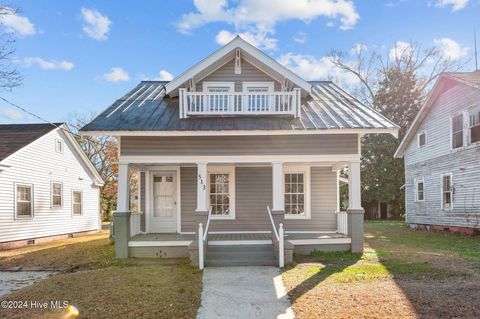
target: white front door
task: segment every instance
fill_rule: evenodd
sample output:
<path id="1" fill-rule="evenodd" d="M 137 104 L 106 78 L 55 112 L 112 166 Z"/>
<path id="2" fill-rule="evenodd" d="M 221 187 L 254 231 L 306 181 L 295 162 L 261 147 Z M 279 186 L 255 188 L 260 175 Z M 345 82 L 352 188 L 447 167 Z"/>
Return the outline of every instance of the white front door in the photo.
<path id="1" fill-rule="evenodd" d="M 176 232 L 177 216 L 176 189 L 176 172 L 153 172 L 152 177 L 153 207 L 150 218 L 150 232 L 155 233 L 164 233 L 168 232 L 172 233 Z"/>

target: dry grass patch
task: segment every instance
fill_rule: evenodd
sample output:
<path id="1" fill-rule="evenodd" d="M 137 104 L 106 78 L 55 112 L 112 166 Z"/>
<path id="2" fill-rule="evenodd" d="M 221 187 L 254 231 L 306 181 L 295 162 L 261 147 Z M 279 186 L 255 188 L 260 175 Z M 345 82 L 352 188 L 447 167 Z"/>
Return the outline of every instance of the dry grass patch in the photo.
<path id="1" fill-rule="evenodd" d="M 451 234 L 412 231 L 399 222 L 366 222 L 366 239 L 365 254 L 337 253 L 315 253 L 310 256 L 297 256 L 297 264 L 284 270 L 283 277 L 291 301 L 298 318 L 442 318 L 446 317 L 469 318 L 480 318 L 480 293 L 480 267 L 480 242 L 478 237 L 462 237 Z"/>
<path id="2" fill-rule="evenodd" d="M 34 270 L 38 269 L 45 270 L 67 270 L 71 271 L 85 269 L 95 269 L 109 266 L 116 263 L 114 256 L 114 246 L 110 242 L 108 238 L 108 232 L 102 232 L 97 234 L 67 239 L 5 251 L 0 251 L 0 269 L 10 269 L 15 268 L 23 270 Z"/>
<path id="3" fill-rule="evenodd" d="M 201 279 L 201 272 L 186 263 L 174 266 L 142 266 L 120 267 L 116 266 L 102 269 L 74 272 L 57 275 L 41 281 L 34 285 L 20 290 L 7 296 L 4 300 L 35 300 L 45 302 L 52 300 L 67 301 L 78 308 L 82 318 L 194 318 L 200 303 Z M 44 310 L 18 309 L 16 310 L 0 310 L 0 317 L 11 318 L 64 318 L 67 311 L 65 309 L 59 310 Z"/>

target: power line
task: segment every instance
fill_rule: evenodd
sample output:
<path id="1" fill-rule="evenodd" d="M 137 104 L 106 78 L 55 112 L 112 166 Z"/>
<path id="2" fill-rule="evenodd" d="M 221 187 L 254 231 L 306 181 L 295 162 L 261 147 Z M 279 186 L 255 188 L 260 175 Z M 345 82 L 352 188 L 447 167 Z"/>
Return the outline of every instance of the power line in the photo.
<path id="1" fill-rule="evenodd" d="M 73 135 L 76 137 L 87 140 L 88 142 L 96 144 L 102 147 L 112 148 L 112 149 L 116 150 L 118 149 L 105 144 L 105 145 L 81 135 L 70 131 L 49 121 L 34 113 L 30 111 L 25 108 L 14 103 L 1 96 L 0 95 L 0 100 L 1 100 L 10 105 L 44 122 L 51 125 L 56 128 L 60 129 L 63 131 Z"/>

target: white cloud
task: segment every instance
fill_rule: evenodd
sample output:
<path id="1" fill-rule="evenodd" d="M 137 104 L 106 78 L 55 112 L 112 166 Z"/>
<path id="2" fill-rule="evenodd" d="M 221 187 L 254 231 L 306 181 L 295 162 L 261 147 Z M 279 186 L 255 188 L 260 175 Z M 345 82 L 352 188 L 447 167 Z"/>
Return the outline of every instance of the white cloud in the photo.
<path id="1" fill-rule="evenodd" d="M 302 32 L 298 32 L 298 34 L 297 32 L 293 38 L 294 41 L 298 43 L 300 43 L 302 44 L 306 42 L 307 38 L 307 37 L 306 33 Z"/>
<path id="2" fill-rule="evenodd" d="M 183 14 L 176 28 L 183 33 L 189 33 L 194 29 L 209 23 L 220 22 L 232 25 L 237 33 L 245 32 L 256 41 L 262 43 L 265 47 L 273 45 L 277 40 L 267 36 L 275 33 L 275 27 L 277 23 L 290 20 L 300 20 L 307 23 L 319 17 L 324 17 L 339 22 L 339 28 L 345 30 L 353 28 L 359 20 L 359 15 L 352 0 L 277 0 L 273 3 L 269 0 L 239 0 L 235 1 L 221 0 L 194 0 L 196 11 Z M 217 41 L 225 42 L 228 34 L 224 33 L 221 35 L 217 33 Z"/>
<path id="3" fill-rule="evenodd" d="M 27 57 L 22 61 L 26 64 L 24 65 L 30 66 L 34 64 L 38 65 L 41 69 L 46 70 L 61 70 L 68 71 L 74 68 L 74 63 L 67 61 L 64 60 L 60 61 L 52 60 L 48 61 L 43 59 L 44 58 L 36 57 Z"/>
<path id="4" fill-rule="evenodd" d="M 469 52 L 469 48 L 465 47 L 463 47 L 458 43 L 452 39 L 448 38 L 442 38 L 440 39 L 435 39 L 434 41 L 434 45 L 438 47 L 441 53 L 444 58 L 449 59 L 455 61 L 465 57 Z"/>
<path id="5" fill-rule="evenodd" d="M 159 76 L 154 77 L 150 77 L 143 74 L 140 77 L 142 81 L 171 81 L 174 77 L 171 73 L 165 70 L 161 70 L 158 75 Z"/>
<path id="6" fill-rule="evenodd" d="M 356 77 L 350 73 L 344 72 L 333 64 L 330 57 L 315 58 L 314 56 L 289 53 L 280 56 L 278 62 L 280 63 L 307 80 L 323 80 L 332 79 L 349 84 L 355 84 L 359 82 Z"/>
<path id="7" fill-rule="evenodd" d="M 360 53 L 368 50 L 368 49 L 367 45 L 360 43 L 358 43 L 354 45 L 351 50 L 351 54 L 356 55 L 360 54 Z"/>
<path id="8" fill-rule="evenodd" d="M 389 54 L 389 58 L 392 60 L 401 59 L 408 56 L 412 54 L 413 50 L 412 44 L 408 42 L 401 41 L 397 41 L 394 47 L 390 49 Z"/>
<path id="9" fill-rule="evenodd" d="M 267 32 L 255 31 L 249 32 L 242 32 L 238 33 L 243 39 L 256 47 L 270 51 L 277 49 L 277 44 L 278 40 L 267 36 Z M 221 30 L 215 37 L 216 42 L 221 45 L 225 45 L 226 44 L 235 38 L 237 34 L 232 33 L 226 30 Z"/>
<path id="10" fill-rule="evenodd" d="M 452 11 L 457 11 L 462 9 L 466 7 L 466 6 L 469 2 L 469 0 L 437 0 L 435 5 L 438 7 L 444 8 L 442 7 L 452 6 Z"/>
<path id="11" fill-rule="evenodd" d="M 99 11 L 89 9 L 81 8 L 82 15 L 84 20 L 83 31 L 90 37 L 96 40 L 105 40 L 109 37 L 107 35 L 110 29 L 110 26 L 112 23 L 107 16 L 102 15 Z"/>
<path id="12" fill-rule="evenodd" d="M 34 26 L 27 17 L 21 16 L 15 13 L 14 9 L 8 8 L 2 8 L 0 14 L 0 22 L 5 28 L 7 32 L 15 33 L 21 36 L 28 36 L 35 35 L 36 31 Z"/>
<path id="13" fill-rule="evenodd" d="M 23 118 L 22 113 L 12 108 L 5 108 L 1 110 L 0 111 L 0 115 L 11 120 L 17 120 Z"/>
<path id="14" fill-rule="evenodd" d="M 110 72 L 106 73 L 103 75 L 103 79 L 107 81 L 116 83 L 118 82 L 127 81 L 130 79 L 128 73 L 121 68 L 119 67 L 112 67 Z"/>

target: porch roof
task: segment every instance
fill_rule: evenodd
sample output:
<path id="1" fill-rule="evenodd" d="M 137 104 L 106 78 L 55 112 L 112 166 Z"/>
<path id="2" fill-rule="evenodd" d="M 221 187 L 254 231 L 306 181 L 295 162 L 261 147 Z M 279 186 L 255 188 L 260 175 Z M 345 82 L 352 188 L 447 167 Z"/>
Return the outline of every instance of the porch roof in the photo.
<path id="1" fill-rule="evenodd" d="M 308 98 L 302 99 L 301 114 L 299 118 L 266 116 L 208 117 L 192 117 L 180 120 L 179 113 L 179 99 L 166 96 L 165 85 L 169 82 L 163 81 L 142 81 L 139 85 L 115 102 L 91 122 L 84 126 L 80 131 L 85 134 L 123 135 L 124 132 L 146 132 L 163 131 L 169 132 L 204 131 L 298 131 L 327 130 L 337 131 L 347 129 L 365 129 L 374 132 L 381 130 L 397 135 L 398 126 L 371 108 L 366 106 L 340 88 L 331 81 L 312 81 L 312 90 Z"/>

